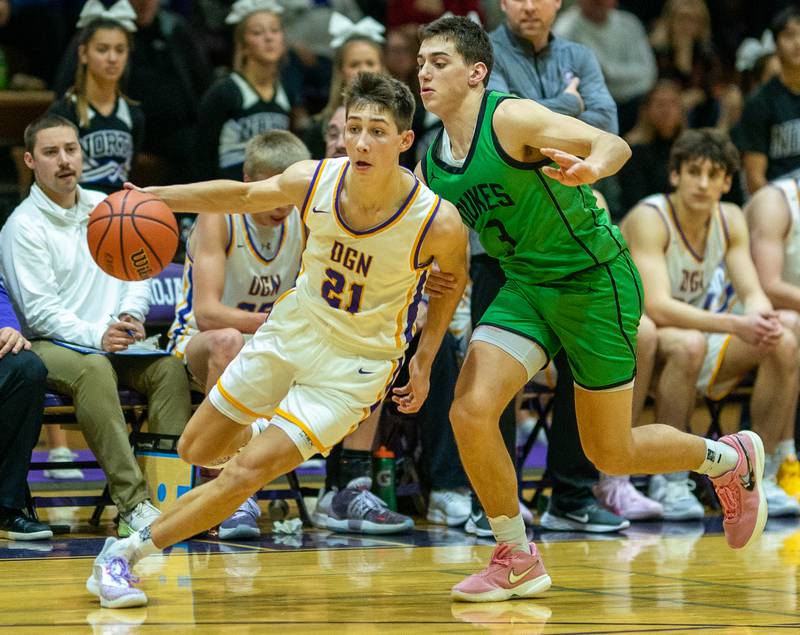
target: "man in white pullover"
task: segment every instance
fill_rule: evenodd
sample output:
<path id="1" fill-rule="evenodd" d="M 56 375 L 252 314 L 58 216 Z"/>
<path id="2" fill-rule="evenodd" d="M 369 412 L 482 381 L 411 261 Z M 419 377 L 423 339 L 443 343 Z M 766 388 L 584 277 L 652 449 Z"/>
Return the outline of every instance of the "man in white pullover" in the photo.
<path id="1" fill-rule="evenodd" d="M 86 240 L 89 213 L 106 195 L 78 187 L 82 166 L 82 155 L 75 125 L 56 115 L 45 115 L 29 125 L 25 132 L 25 163 L 34 172 L 35 182 L 28 197 L 12 213 L 0 234 L 0 259 L 6 287 L 21 323 L 23 332 L 48 370 L 48 387 L 73 398 L 78 425 L 106 475 L 111 496 L 120 511 L 119 534 L 124 536 L 149 524 L 159 513 L 151 504 L 147 485 L 132 452 L 117 390 L 117 382 L 147 395 L 149 406 L 149 431 L 179 436 L 191 414 L 187 376 L 180 361 L 172 356 L 125 356 L 82 353 L 51 341 L 56 340 L 113 353 L 123 351 L 136 340 L 145 338 L 143 322 L 148 309 L 149 282 L 124 282 L 106 275 L 91 258 Z"/>

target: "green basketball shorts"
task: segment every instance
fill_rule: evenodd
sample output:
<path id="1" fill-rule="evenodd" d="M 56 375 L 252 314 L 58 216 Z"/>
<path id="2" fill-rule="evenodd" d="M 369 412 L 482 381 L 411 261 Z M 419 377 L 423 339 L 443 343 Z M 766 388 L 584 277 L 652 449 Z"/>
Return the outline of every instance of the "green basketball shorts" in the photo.
<path id="1" fill-rule="evenodd" d="M 603 390 L 622 386 L 632 381 L 636 373 L 636 340 L 638 325 L 643 309 L 643 292 L 640 278 L 627 249 L 611 261 L 582 271 L 565 278 L 541 284 L 529 284 L 516 280 L 508 280 L 481 319 L 479 324 L 492 326 L 518 334 L 536 342 L 551 359 L 564 346 L 577 385 L 589 390 Z"/>

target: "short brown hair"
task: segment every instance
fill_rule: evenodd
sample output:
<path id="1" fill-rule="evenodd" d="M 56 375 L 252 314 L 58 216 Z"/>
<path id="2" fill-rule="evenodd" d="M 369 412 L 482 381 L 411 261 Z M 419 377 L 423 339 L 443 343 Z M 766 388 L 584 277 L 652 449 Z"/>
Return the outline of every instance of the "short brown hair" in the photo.
<path id="1" fill-rule="evenodd" d="M 480 26 L 468 18 L 457 16 L 449 16 L 440 18 L 419 28 L 419 38 L 420 42 L 436 37 L 440 37 L 453 43 L 457 52 L 464 60 L 465 64 L 483 63 L 487 68 L 487 73 L 483 81 L 484 85 L 488 84 L 493 66 L 493 47 L 486 31 Z"/>
<path id="2" fill-rule="evenodd" d="M 297 162 L 311 158 L 309 151 L 304 143 L 295 135 L 289 131 L 276 129 L 268 131 L 253 137 L 246 143 L 243 171 L 251 179 L 269 174 L 274 175 L 284 172 L 287 168 Z"/>
<path id="3" fill-rule="evenodd" d="M 353 106 L 374 105 L 390 113 L 399 131 L 410 130 L 416 106 L 415 100 L 408 86 L 398 80 L 382 74 L 361 72 L 356 78 L 345 93 L 345 105 L 347 114 Z"/>
<path id="4" fill-rule="evenodd" d="M 32 154 L 35 146 L 37 134 L 41 131 L 47 129 L 59 127 L 67 127 L 71 128 L 75 131 L 76 137 L 79 137 L 79 131 L 77 126 L 71 121 L 59 115 L 47 113 L 32 121 L 26 128 L 23 134 L 25 150 Z"/>
<path id="5" fill-rule="evenodd" d="M 706 159 L 724 168 L 726 175 L 732 175 L 739 171 L 740 165 L 740 159 L 739 152 L 726 133 L 713 128 L 687 129 L 675 140 L 670 153 L 669 166 L 670 172 L 679 172 L 684 163 L 698 159 Z"/>

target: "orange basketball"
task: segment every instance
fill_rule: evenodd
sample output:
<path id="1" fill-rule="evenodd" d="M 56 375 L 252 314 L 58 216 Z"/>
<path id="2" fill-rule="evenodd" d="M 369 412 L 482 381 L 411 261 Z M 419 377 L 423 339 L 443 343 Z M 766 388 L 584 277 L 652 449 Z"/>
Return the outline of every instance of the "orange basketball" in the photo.
<path id="1" fill-rule="evenodd" d="M 98 204 L 89 217 L 87 236 L 89 250 L 93 258 L 103 271 L 116 278 L 128 281 L 144 280 L 156 276 L 172 259 L 178 246 L 178 228 L 172 211 L 163 201 L 153 195 L 134 190 L 123 190 L 112 194 Z"/>

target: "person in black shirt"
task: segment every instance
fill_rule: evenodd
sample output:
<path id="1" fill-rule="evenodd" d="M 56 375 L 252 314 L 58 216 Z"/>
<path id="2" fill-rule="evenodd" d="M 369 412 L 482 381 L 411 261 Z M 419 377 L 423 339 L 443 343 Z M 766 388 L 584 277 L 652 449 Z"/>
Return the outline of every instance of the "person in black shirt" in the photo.
<path id="1" fill-rule="evenodd" d="M 121 92 L 120 81 L 127 68 L 132 39 L 131 35 L 119 21 L 101 17 L 90 21 L 83 29 L 79 37 L 78 62 L 74 84 L 63 97 L 51 105 L 50 112 L 63 116 L 78 126 L 84 161 L 81 184 L 85 187 L 111 193 L 122 188 L 124 182 L 130 180 L 130 172 L 136 152 L 140 149 L 144 133 L 144 116 L 140 107 Z"/>
<path id="2" fill-rule="evenodd" d="M 776 51 L 781 62 L 781 72 L 759 89 L 746 101 L 742 118 L 733 133 L 733 139 L 743 155 L 743 163 L 748 191 L 753 194 L 768 182 L 800 167 L 800 8 L 792 6 L 779 13 L 774 19 L 770 27 L 776 43 Z"/>
<path id="3" fill-rule="evenodd" d="M 245 144 L 253 137 L 273 129 L 289 130 L 292 123 L 292 110 L 297 100 L 294 95 L 290 95 L 280 81 L 280 66 L 286 47 L 280 15 L 283 10 L 278 3 L 262 2 L 255 11 L 249 3 L 236 2 L 226 22 L 235 24 L 233 72 L 212 86 L 201 101 L 198 137 L 198 148 L 203 178 L 220 177 L 239 180 L 243 169 Z"/>

